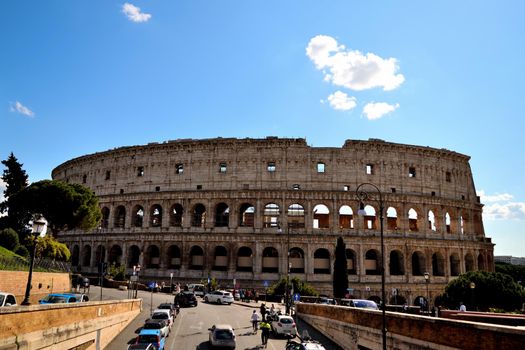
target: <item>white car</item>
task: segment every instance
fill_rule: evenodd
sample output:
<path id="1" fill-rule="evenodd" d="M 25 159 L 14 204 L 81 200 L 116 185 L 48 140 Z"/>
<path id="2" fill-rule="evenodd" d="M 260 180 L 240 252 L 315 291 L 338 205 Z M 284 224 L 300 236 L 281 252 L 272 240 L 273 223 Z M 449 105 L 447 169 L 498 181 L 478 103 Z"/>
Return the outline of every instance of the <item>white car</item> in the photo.
<path id="1" fill-rule="evenodd" d="M 164 320 L 168 322 L 168 325 L 171 330 L 174 320 L 170 310 L 168 309 L 155 309 L 150 317 L 153 320 Z"/>
<path id="2" fill-rule="evenodd" d="M 204 296 L 204 301 L 207 303 L 228 304 L 229 306 L 234 300 L 232 293 L 231 293 L 227 291 L 217 290 L 212 292 L 208 293 Z"/>
<path id="3" fill-rule="evenodd" d="M 283 315 L 278 315 L 271 323 L 272 330 L 275 335 L 279 335 L 295 337 L 297 334 L 297 330 L 296 325 L 294 320 L 291 316 Z"/>
<path id="4" fill-rule="evenodd" d="M 217 324 L 208 329 L 210 331 L 209 336 L 209 342 L 211 348 L 218 347 L 228 347 L 235 350 L 236 344 L 236 337 L 233 329 L 231 325 L 221 324 Z"/>
<path id="5" fill-rule="evenodd" d="M 158 319 L 157 320 L 147 319 L 144 324 L 143 329 L 158 329 L 160 330 L 163 337 L 168 337 L 170 332 L 170 328 L 169 325 L 168 320 L 164 320 Z"/>

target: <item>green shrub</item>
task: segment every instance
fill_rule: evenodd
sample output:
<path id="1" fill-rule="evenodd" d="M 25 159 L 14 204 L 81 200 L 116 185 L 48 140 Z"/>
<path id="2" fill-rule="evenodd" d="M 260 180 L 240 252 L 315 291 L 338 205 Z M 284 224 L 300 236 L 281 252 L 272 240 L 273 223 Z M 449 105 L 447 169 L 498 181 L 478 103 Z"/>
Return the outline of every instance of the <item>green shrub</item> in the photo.
<path id="1" fill-rule="evenodd" d="M 22 245 L 18 245 L 14 251 L 17 254 L 23 257 L 29 257 L 29 253 L 28 249 L 24 246 Z"/>
<path id="2" fill-rule="evenodd" d="M 112 263 L 112 264 L 108 266 L 108 275 L 112 277 L 113 280 L 118 281 L 125 281 L 126 279 L 125 270 L 125 266 L 123 265 L 118 265 L 114 263 Z"/>
<path id="3" fill-rule="evenodd" d="M 16 231 L 10 228 L 5 228 L 7 229 L 0 230 L 0 246 L 2 246 L 9 250 L 14 251 L 19 245 L 19 239 L 18 235 Z"/>

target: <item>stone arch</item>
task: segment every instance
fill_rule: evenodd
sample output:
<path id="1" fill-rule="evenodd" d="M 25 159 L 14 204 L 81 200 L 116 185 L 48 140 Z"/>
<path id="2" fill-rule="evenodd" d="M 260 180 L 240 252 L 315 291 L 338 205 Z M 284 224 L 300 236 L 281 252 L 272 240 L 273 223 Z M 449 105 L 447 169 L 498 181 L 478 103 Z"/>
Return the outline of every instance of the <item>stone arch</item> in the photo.
<path id="1" fill-rule="evenodd" d="M 347 205 L 344 205 L 340 207 L 339 212 L 339 228 L 342 229 L 352 229 L 354 228 L 354 224 L 353 211 L 351 207 Z"/>
<path id="2" fill-rule="evenodd" d="M 405 274 L 404 263 L 404 258 L 402 252 L 399 250 L 393 250 L 390 252 L 389 267 L 390 275 L 403 275 Z"/>
<path id="3" fill-rule="evenodd" d="M 291 228 L 304 228 L 305 226 L 305 213 L 304 208 L 301 204 L 297 203 L 292 203 L 294 204 L 289 205 L 287 214 L 288 222 L 288 227 Z"/>
<path id="4" fill-rule="evenodd" d="M 161 227 L 162 225 L 163 210 L 160 204 L 153 204 L 150 210 L 150 226 L 153 227 Z"/>
<path id="5" fill-rule="evenodd" d="M 350 275 L 356 275 L 357 273 L 357 263 L 356 259 L 357 255 L 355 251 L 351 249 L 347 248 L 345 251 L 345 253 L 347 261 L 347 274 Z"/>
<path id="6" fill-rule="evenodd" d="M 278 272 L 279 268 L 279 255 L 277 250 L 273 247 L 267 247 L 263 249 L 262 258 L 262 272 L 273 273 L 274 273 Z"/>
<path id="7" fill-rule="evenodd" d="M 445 260 L 443 256 L 440 252 L 437 252 L 432 255 L 432 275 L 435 276 L 444 276 L 445 274 Z"/>
<path id="8" fill-rule="evenodd" d="M 294 247 L 290 249 L 289 254 L 289 262 L 291 266 L 290 268 L 290 272 L 293 273 L 305 273 L 305 256 L 304 252 L 301 248 L 297 247 Z"/>
<path id="9" fill-rule="evenodd" d="M 144 261 L 146 268 L 159 268 L 160 264 L 160 250 L 158 246 L 154 244 L 152 244 L 147 247 L 146 252 L 144 257 Z"/>
<path id="10" fill-rule="evenodd" d="M 170 216 L 169 218 L 170 226 L 175 227 L 182 227 L 183 223 L 183 217 L 184 211 L 183 207 L 180 203 L 176 203 L 171 207 L 170 212 Z"/>
<path id="11" fill-rule="evenodd" d="M 202 248 L 198 245 L 195 245 L 190 248 L 189 257 L 190 262 L 189 265 L 189 269 L 194 270 L 203 270 L 204 268 L 204 252 Z"/>
<path id="12" fill-rule="evenodd" d="M 459 276 L 460 274 L 460 259 L 458 254 L 456 253 L 452 253 L 450 256 L 449 261 L 450 259 L 450 275 L 453 276 Z"/>
<path id="13" fill-rule="evenodd" d="M 330 264 L 330 254 L 327 248 L 320 248 L 315 250 L 314 255 L 314 274 L 329 274 L 331 273 Z"/>
<path id="14" fill-rule="evenodd" d="M 215 209 L 215 227 L 228 227 L 229 223 L 229 214 L 230 210 L 228 205 L 226 203 L 222 202 L 218 203 Z"/>
<path id="15" fill-rule="evenodd" d="M 220 245 L 215 247 L 214 252 L 214 257 L 212 269 L 214 270 L 221 271 L 226 271 L 228 268 L 228 254 L 227 250 L 224 246 Z"/>
<path id="16" fill-rule="evenodd" d="M 194 227 L 203 227 L 205 226 L 206 216 L 206 207 L 201 203 L 197 203 L 193 208 L 192 213 L 191 226 Z"/>
<path id="17" fill-rule="evenodd" d="M 133 268 L 134 266 L 138 266 L 140 262 L 140 256 L 141 252 L 140 248 L 136 245 L 131 245 L 127 250 L 128 257 L 127 258 L 127 267 L 129 268 Z"/>
<path id="18" fill-rule="evenodd" d="M 132 213 L 132 225 L 135 227 L 142 227 L 143 225 L 144 214 L 144 210 L 142 206 L 138 205 L 137 205 L 133 208 Z"/>
<path id="19" fill-rule="evenodd" d="M 104 207 L 101 209 L 102 219 L 101 217 L 101 222 L 100 224 L 101 228 L 107 228 L 109 227 L 109 223 L 110 211 L 108 207 Z"/>
<path id="20" fill-rule="evenodd" d="M 75 267 L 79 265 L 80 259 L 80 249 L 78 245 L 76 243 L 73 247 L 71 257 L 71 263 L 73 267 Z"/>
<path id="21" fill-rule="evenodd" d="M 365 213 L 364 218 L 364 228 L 370 230 L 376 230 L 377 228 L 377 222 L 376 209 L 371 205 L 367 205 L 363 208 Z"/>
<path id="22" fill-rule="evenodd" d="M 168 259 L 167 264 L 168 268 L 173 269 L 180 269 L 182 263 L 181 258 L 182 258 L 181 251 L 178 245 L 170 245 L 167 250 L 167 257 Z"/>
<path id="23" fill-rule="evenodd" d="M 478 259 L 478 270 L 487 270 L 484 254 L 480 253 L 478 255 L 477 261 Z"/>
<path id="24" fill-rule="evenodd" d="M 237 256 L 236 270 L 239 271 L 252 272 L 253 270 L 253 253 L 251 248 L 246 246 L 243 246 L 238 249 Z"/>
<path id="25" fill-rule="evenodd" d="M 110 249 L 108 257 L 108 263 L 111 264 L 115 264 L 116 266 L 120 266 L 122 257 L 122 249 L 120 245 L 116 244 L 114 244 Z"/>
<path id="26" fill-rule="evenodd" d="M 244 227 L 254 227 L 255 209 L 255 207 L 250 203 L 244 203 L 240 206 L 239 215 L 239 226 Z"/>
<path id="27" fill-rule="evenodd" d="M 125 226 L 126 210 L 124 206 L 120 205 L 116 208 L 115 212 L 114 223 L 114 228 L 124 228 Z"/>
<path id="28" fill-rule="evenodd" d="M 82 256 L 83 254 L 82 261 L 82 266 L 86 266 L 87 267 L 91 266 L 91 246 L 89 245 L 85 245 L 82 250 Z"/>
<path id="29" fill-rule="evenodd" d="M 395 207 L 388 207 L 386 211 L 387 223 L 387 230 L 389 230 L 394 231 L 398 229 L 398 218 L 397 211 Z"/>
<path id="30" fill-rule="evenodd" d="M 467 272 L 474 271 L 475 269 L 474 263 L 474 259 L 471 253 L 466 253 L 465 256 L 465 272 Z"/>
<path id="31" fill-rule="evenodd" d="M 414 232 L 415 232 L 419 231 L 418 224 L 418 215 L 417 211 L 413 208 L 410 208 L 408 212 L 409 230 L 409 231 Z"/>
<path id="32" fill-rule="evenodd" d="M 263 215 L 263 225 L 265 228 L 276 227 L 278 226 L 280 212 L 280 208 L 277 204 L 273 203 L 269 203 L 265 205 Z"/>
<path id="33" fill-rule="evenodd" d="M 425 271 L 426 271 L 426 259 L 424 254 L 420 251 L 414 251 L 412 255 L 412 275 L 415 276 L 423 276 Z"/>
<path id="34" fill-rule="evenodd" d="M 427 215 L 428 227 L 429 230 L 435 232 L 437 231 L 435 216 L 432 210 L 429 210 Z"/>
<path id="35" fill-rule="evenodd" d="M 330 211 L 326 205 L 322 204 L 318 204 L 314 206 L 313 211 L 313 228 L 325 229 L 330 228 Z"/>
<path id="36" fill-rule="evenodd" d="M 368 275 L 380 275 L 381 271 L 380 255 L 378 251 L 375 249 L 371 249 L 365 252 L 365 274 Z"/>
<path id="37" fill-rule="evenodd" d="M 451 229 L 451 218 L 449 213 L 447 212 L 446 212 L 444 217 L 445 223 L 446 233 L 450 234 L 452 232 Z"/>

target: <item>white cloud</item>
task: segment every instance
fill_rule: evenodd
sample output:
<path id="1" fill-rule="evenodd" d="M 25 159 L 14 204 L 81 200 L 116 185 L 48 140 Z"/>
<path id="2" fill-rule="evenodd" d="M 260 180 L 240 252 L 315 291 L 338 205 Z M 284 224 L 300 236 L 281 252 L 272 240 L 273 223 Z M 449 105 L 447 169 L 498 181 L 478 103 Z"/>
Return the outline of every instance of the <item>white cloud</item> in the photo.
<path id="1" fill-rule="evenodd" d="M 15 101 L 15 103 L 11 103 L 10 106 L 10 111 L 13 112 L 25 115 L 31 117 L 32 117 L 35 115 L 33 111 L 32 111 L 27 107 L 21 104 L 19 101 Z"/>
<path id="2" fill-rule="evenodd" d="M 345 93 L 340 91 L 336 91 L 327 98 L 331 107 L 336 110 L 348 111 L 356 107 L 357 103 L 355 97 L 349 96 Z"/>
<path id="3" fill-rule="evenodd" d="M 147 22 L 152 16 L 151 14 L 143 13 L 139 7 L 134 6 L 134 5 L 129 3 L 125 3 L 122 7 L 122 11 L 128 18 L 130 20 L 134 22 Z"/>
<path id="4" fill-rule="evenodd" d="M 405 79 L 402 74 L 396 74 L 399 68 L 395 58 L 384 59 L 375 54 L 371 53 L 363 54 L 357 50 L 347 50 L 344 45 L 339 45 L 335 39 L 329 36 L 321 35 L 317 35 L 311 39 L 306 49 L 306 54 L 315 64 L 317 69 L 323 70 L 324 76 L 324 80 L 331 82 L 335 85 L 340 86 L 359 91 L 379 87 L 386 91 L 395 89 L 401 85 Z"/>
<path id="5" fill-rule="evenodd" d="M 4 196 L 4 191 L 6 190 L 6 186 L 7 186 L 5 182 L 0 177 L 0 203 L 4 201 L 5 197 Z M 0 217 L 3 216 L 7 215 L 7 211 L 6 213 L 1 213 L 0 211 Z"/>
<path id="6" fill-rule="evenodd" d="M 491 195 L 488 195 L 482 190 L 477 193 L 480 197 L 481 203 L 491 203 L 485 205 L 483 209 L 483 215 L 485 219 L 492 220 L 507 220 L 512 219 L 521 220 L 525 220 L 525 202 L 511 201 L 515 197 L 512 195 L 507 193 Z"/>
<path id="7" fill-rule="evenodd" d="M 393 105 L 383 102 L 376 103 L 372 102 L 365 105 L 363 109 L 363 113 L 367 119 L 372 120 L 378 119 L 382 117 L 386 114 L 392 112 L 401 106 L 397 103 Z"/>

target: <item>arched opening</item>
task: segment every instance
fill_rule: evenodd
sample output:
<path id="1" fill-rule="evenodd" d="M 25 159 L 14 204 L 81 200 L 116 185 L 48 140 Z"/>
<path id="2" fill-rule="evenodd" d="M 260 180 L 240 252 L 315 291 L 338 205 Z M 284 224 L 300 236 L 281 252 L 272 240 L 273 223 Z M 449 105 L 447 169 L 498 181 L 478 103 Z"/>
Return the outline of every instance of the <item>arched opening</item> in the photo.
<path id="1" fill-rule="evenodd" d="M 458 254 L 455 253 L 450 255 L 450 275 L 453 276 L 459 276 L 460 272 L 460 260 Z"/>
<path id="2" fill-rule="evenodd" d="M 237 271 L 253 272 L 253 258 L 252 249 L 248 247 L 244 246 L 239 248 L 237 255 L 237 265 L 236 267 Z"/>
<path id="3" fill-rule="evenodd" d="M 350 275 L 356 275 L 357 273 L 357 268 L 356 253 L 351 249 L 346 249 L 345 252 L 346 257 L 347 261 L 347 274 Z"/>
<path id="4" fill-rule="evenodd" d="M 80 249 L 78 245 L 75 244 L 73 247 L 71 257 L 71 263 L 73 267 L 75 267 L 79 266 L 80 253 Z"/>
<path id="5" fill-rule="evenodd" d="M 109 264 L 115 264 L 116 266 L 120 266 L 121 264 L 122 252 L 122 248 L 118 245 L 113 245 L 110 250 L 109 252 L 108 261 Z"/>
<path id="6" fill-rule="evenodd" d="M 170 226 L 177 227 L 182 227 L 183 221 L 183 213 L 184 211 L 182 205 L 177 203 L 172 206 L 170 212 Z"/>
<path id="7" fill-rule="evenodd" d="M 133 268 L 134 266 L 138 266 L 140 261 L 140 248 L 136 245 L 132 245 L 126 250 L 128 251 L 127 266 L 129 268 Z"/>
<path id="8" fill-rule="evenodd" d="M 203 270 L 204 264 L 204 254 L 203 249 L 199 246 L 196 245 L 191 247 L 190 252 L 190 260 L 189 269 L 194 270 Z"/>
<path id="9" fill-rule="evenodd" d="M 244 227 L 254 227 L 254 219 L 255 209 L 253 205 L 249 203 L 243 203 L 240 208 L 239 222 L 239 226 Z"/>
<path id="10" fill-rule="evenodd" d="M 316 229 L 325 229 L 330 227 L 330 217 L 329 212 L 330 214 L 328 207 L 323 204 L 319 204 L 314 207 L 313 212 L 313 228 Z"/>
<path id="11" fill-rule="evenodd" d="M 149 245 L 146 251 L 145 260 L 145 264 L 147 268 L 159 268 L 160 264 L 160 250 L 158 246 L 154 245 Z"/>
<path id="12" fill-rule="evenodd" d="M 460 216 L 459 220 L 460 224 L 460 234 L 462 235 L 464 234 L 464 230 L 465 224 L 463 216 Z"/>
<path id="13" fill-rule="evenodd" d="M 419 251 L 417 251 L 412 254 L 412 275 L 415 276 L 423 276 L 426 269 L 426 264 L 425 257 L 423 253 Z"/>
<path id="14" fill-rule="evenodd" d="M 279 265 L 278 250 L 273 247 L 267 247 L 263 250 L 262 265 L 262 272 L 273 273 L 279 272 L 278 271 Z"/>
<path id="15" fill-rule="evenodd" d="M 106 250 L 104 246 L 102 245 L 98 245 L 95 254 L 95 260 L 97 264 L 105 261 L 106 257 L 105 254 Z M 72 263 L 72 267 L 76 265 Z"/>
<path id="16" fill-rule="evenodd" d="M 370 205 L 366 205 L 364 208 L 365 214 L 363 218 L 364 220 L 364 228 L 368 230 L 373 230 L 377 229 L 377 222 L 376 224 L 377 219 L 376 215 L 376 211 L 374 207 Z"/>
<path id="17" fill-rule="evenodd" d="M 415 209 L 411 208 L 408 212 L 409 224 L 409 231 L 413 232 L 417 232 L 418 230 L 418 222 L 417 224 L 418 215 Z"/>
<path id="18" fill-rule="evenodd" d="M 445 215 L 445 219 L 446 233 L 451 233 L 451 218 L 448 212 Z"/>
<path id="19" fill-rule="evenodd" d="M 340 229 L 353 229 L 354 227 L 353 212 L 350 206 L 346 205 L 343 205 L 339 210 L 339 225 Z"/>
<path id="20" fill-rule="evenodd" d="M 125 222 L 126 210 L 124 206 L 118 206 L 116 209 L 115 213 L 114 224 L 114 228 L 124 228 L 125 224 Z"/>
<path id="21" fill-rule="evenodd" d="M 156 204 L 151 207 L 150 214 L 150 226 L 153 227 L 161 227 L 162 223 L 162 208 L 160 205 Z"/>
<path id="22" fill-rule="evenodd" d="M 435 216 L 432 210 L 429 210 L 428 213 L 428 227 L 430 231 L 436 232 L 437 229 L 435 223 Z"/>
<path id="23" fill-rule="evenodd" d="M 379 254 L 377 250 L 371 249 L 372 250 L 368 250 L 365 254 L 365 274 L 368 275 L 380 275 L 381 269 L 381 263 L 379 258 Z"/>
<path id="24" fill-rule="evenodd" d="M 172 245 L 170 246 L 169 246 L 167 251 L 168 263 L 168 268 L 173 269 L 180 269 L 181 263 L 182 265 L 181 258 L 182 257 L 180 248 L 176 245 Z"/>
<path id="25" fill-rule="evenodd" d="M 480 253 L 478 256 L 478 270 L 487 270 L 487 268 L 485 262 L 484 256 Z"/>
<path id="26" fill-rule="evenodd" d="M 321 249 L 317 249 L 314 253 L 314 274 L 329 274 L 331 273 L 330 266 L 330 255 L 328 250 L 323 248 L 319 248 Z"/>
<path id="27" fill-rule="evenodd" d="M 229 208 L 227 204 L 225 203 L 220 203 L 216 206 L 215 215 L 215 227 L 228 227 L 229 223 Z"/>
<path id="28" fill-rule="evenodd" d="M 386 212 L 387 220 L 387 230 L 396 230 L 398 229 L 397 220 L 397 212 L 395 208 L 393 207 L 389 207 Z"/>
<path id="29" fill-rule="evenodd" d="M 191 226 L 194 227 L 204 227 L 205 223 L 206 215 L 206 209 L 204 205 L 200 203 L 199 203 L 194 206 L 192 216 Z"/>
<path id="30" fill-rule="evenodd" d="M 91 246 L 89 245 L 87 245 L 83 247 L 83 251 L 82 266 L 89 267 L 91 264 Z"/>
<path id="31" fill-rule="evenodd" d="M 304 228 L 305 226 L 305 215 L 303 206 L 297 203 L 293 203 L 295 204 L 291 204 L 288 208 L 288 227 L 291 228 Z"/>
<path id="32" fill-rule="evenodd" d="M 279 206 L 274 203 L 270 203 L 265 206 L 263 214 L 263 223 L 265 228 L 277 227 L 278 226 L 279 216 Z"/>
<path id="33" fill-rule="evenodd" d="M 109 220 L 110 212 L 109 208 L 105 207 L 104 206 L 101 210 L 102 218 L 101 217 L 101 222 L 100 224 L 101 228 L 108 228 L 109 226 Z"/>
<path id="34" fill-rule="evenodd" d="M 144 210 L 142 206 L 138 205 L 134 207 L 132 214 L 132 223 L 134 227 L 142 227 L 143 225 L 144 214 Z"/>
<path id="35" fill-rule="evenodd" d="M 474 259 L 471 253 L 467 253 L 465 256 L 465 268 L 466 272 L 474 271 L 475 269 L 474 263 Z"/>
<path id="36" fill-rule="evenodd" d="M 405 271 L 404 272 L 404 267 L 403 254 L 398 250 L 395 250 L 391 251 L 390 256 L 389 267 L 390 275 L 404 275 Z"/>
<path id="37" fill-rule="evenodd" d="M 444 276 L 445 274 L 445 261 L 443 256 L 439 253 L 434 253 L 432 256 L 432 275 L 437 276 Z"/>
<path id="38" fill-rule="evenodd" d="M 214 260 L 212 268 L 213 270 L 222 271 L 226 271 L 228 267 L 228 257 L 226 248 L 223 246 L 216 246 L 214 252 Z"/>
<path id="39" fill-rule="evenodd" d="M 297 247 L 293 247 L 295 248 L 291 248 L 289 253 L 290 273 L 305 273 L 305 261 L 304 254 L 303 250 Z"/>

